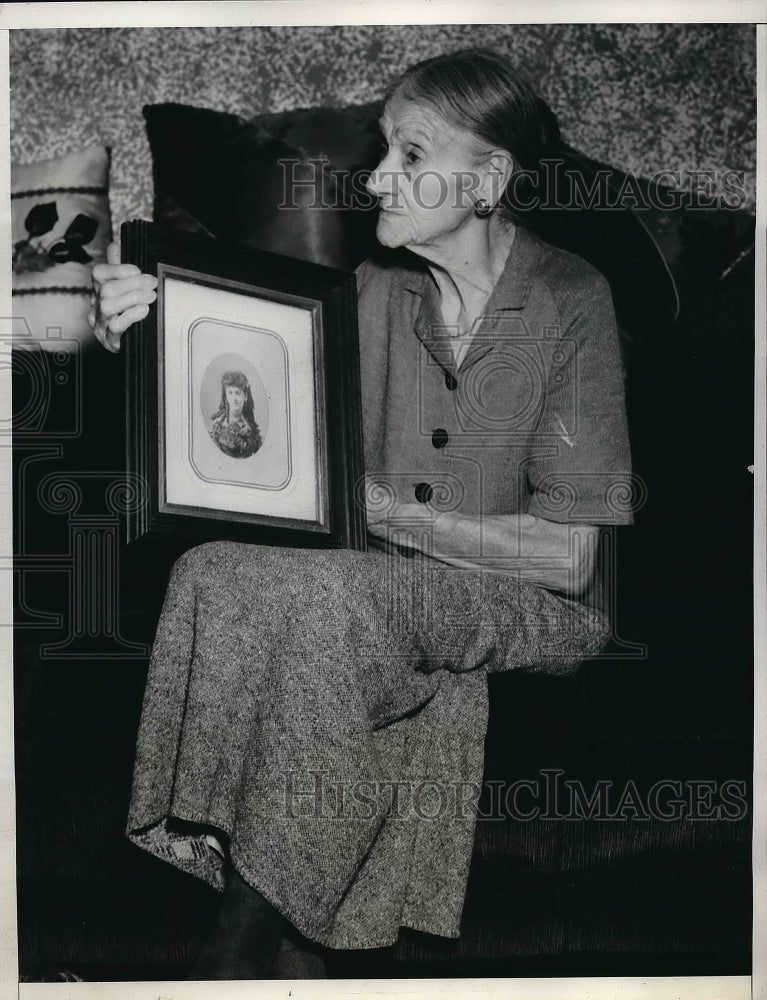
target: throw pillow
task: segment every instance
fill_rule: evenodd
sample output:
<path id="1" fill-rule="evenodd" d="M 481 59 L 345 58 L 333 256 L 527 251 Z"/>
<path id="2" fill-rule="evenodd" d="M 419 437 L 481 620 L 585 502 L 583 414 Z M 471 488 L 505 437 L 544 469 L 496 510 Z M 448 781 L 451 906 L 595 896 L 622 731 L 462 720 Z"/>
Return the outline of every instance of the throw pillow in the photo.
<path id="1" fill-rule="evenodd" d="M 251 122 L 236 115 L 174 104 L 144 107 L 148 138 L 152 152 L 155 191 L 154 220 L 161 224 L 177 228 L 181 209 L 185 215 L 181 228 L 192 229 L 191 220 L 217 237 L 247 248 L 258 248 L 341 268 L 354 268 L 375 248 L 375 212 L 350 211 L 350 192 L 336 172 L 358 171 L 377 162 L 376 116 L 367 105 L 357 109 L 315 109 L 264 116 Z"/>
<path id="2" fill-rule="evenodd" d="M 44 350 L 74 352 L 79 345 L 95 343 L 87 323 L 93 263 L 105 260 L 106 247 L 112 237 L 108 200 L 109 151 L 100 145 L 91 147 L 32 164 L 11 164 L 11 195 L 13 255 L 13 276 L 12 280 L 14 347 L 27 348 L 38 346 Z"/>

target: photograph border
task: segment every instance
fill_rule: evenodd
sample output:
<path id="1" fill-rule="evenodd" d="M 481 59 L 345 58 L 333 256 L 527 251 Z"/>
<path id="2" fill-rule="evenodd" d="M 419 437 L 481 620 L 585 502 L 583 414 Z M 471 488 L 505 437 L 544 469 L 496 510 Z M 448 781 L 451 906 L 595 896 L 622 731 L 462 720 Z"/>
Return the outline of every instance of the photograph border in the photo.
<path id="1" fill-rule="evenodd" d="M 311 313 L 314 371 L 315 461 L 319 511 L 317 521 L 198 506 L 184 506 L 167 501 L 165 476 L 166 426 L 164 380 L 167 334 L 164 328 L 164 299 L 161 280 L 156 305 L 126 339 L 124 355 L 127 472 L 141 493 L 126 514 L 127 540 L 132 543 L 146 535 L 184 535 L 196 543 L 202 540 L 237 540 L 274 545 L 364 549 L 366 533 L 365 509 L 356 499 L 363 468 L 355 280 L 352 274 L 264 251 L 238 250 L 208 237 L 168 230 L 141 219 L 124 223 L 121 230 L 123 260 L 156 277 L 165 273 L 180 280 L 303 309 Z"/>

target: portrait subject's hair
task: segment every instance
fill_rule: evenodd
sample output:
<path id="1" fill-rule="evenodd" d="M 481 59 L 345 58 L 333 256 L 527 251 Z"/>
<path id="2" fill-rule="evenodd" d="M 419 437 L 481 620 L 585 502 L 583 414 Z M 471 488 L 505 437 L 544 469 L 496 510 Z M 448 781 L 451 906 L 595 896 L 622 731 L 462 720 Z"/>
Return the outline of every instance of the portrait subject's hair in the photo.
<path id="1" fill-rule="evenodd" d="M 238 388 L 244 393 L 245 397 L 242 414 L 249 424 L 255 427 L 254 407 L 252 394 L 248 380 L 244 373 L 236 370 L 224 372 L 221 378 L 221 398 L 219 408 L 212 416 L 214 420 L 224 416 L 229 419 L 229 408 L 226 395 L 227 386 L 234 386 Z"/>
<path id="2" fill-rule="evenodd" d="M 516 169 L 535 171 L 544 157 L 556 154 L 562 138 L 556 116 L 525 79 L 501 56 L 488 49 L 473 48 L 437 56 L 415 64 L 390 85 L 385 95 L 385 102 L 397 94 L 416 103 L 429 105 L 445 120 L 477 137 L 483 144 L 508 151 L 514 159 Z M 510 218 L 516 214 L 508 197 L 510 184 L 499 204 L 502 214 Z"/>

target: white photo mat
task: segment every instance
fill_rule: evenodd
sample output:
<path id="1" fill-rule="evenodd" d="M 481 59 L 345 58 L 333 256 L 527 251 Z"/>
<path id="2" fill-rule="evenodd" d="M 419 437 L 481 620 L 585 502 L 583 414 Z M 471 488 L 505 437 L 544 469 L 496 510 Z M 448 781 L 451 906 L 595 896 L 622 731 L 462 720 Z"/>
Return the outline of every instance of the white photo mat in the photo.
<path id="1" fill-rule="evenodd" d="M 199 516 L 199 509 L 310 521 L 321 521 L 324 507 L 318 466 L 313 311 L 262 298 L 199 284 L 188 278 L 173 277 L 173 268 L 160 265 L 162 342 L 159 360 L 162 367 L 160 411 L 164 432 L 159 473 L 164 486 L 162 504 L 175 512 Z M 235 365 L 238 356 L 248 368 L 254 392 L 267 416 L 263 444 L 256 454 L 245 460 L 224 456 L 209 437 L 201 395 L 203 379 L 219 360 Z"/>

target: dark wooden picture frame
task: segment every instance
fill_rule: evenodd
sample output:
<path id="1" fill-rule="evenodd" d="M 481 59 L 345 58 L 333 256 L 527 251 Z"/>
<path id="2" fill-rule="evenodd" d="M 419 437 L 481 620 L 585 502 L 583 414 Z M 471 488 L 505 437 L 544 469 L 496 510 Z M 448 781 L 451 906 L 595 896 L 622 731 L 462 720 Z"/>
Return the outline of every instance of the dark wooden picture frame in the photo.
<path id="1" fill-rule="evenodd" d="M 265 544 L 365 549 L 366 526 L 364 504 L 360 503 L 363 461 L 355 280 L 353 274 L 263 251 L 242 251 L 211 238 L 164 229 L 136 219 L 121 227 L 122 259 L 158 278 L 158 296 L 146 319 L 128 332 L 124 342 L 128 472 L 144 483 L 146 503 L 134 505 L 127 519 L 128 542 L 149 534 L 187 536 L 193 541 L 228 539 Z M 228 392 L 233 373 L 241 389 L 233 388 L 237 412 L 230 409 Z"/>

